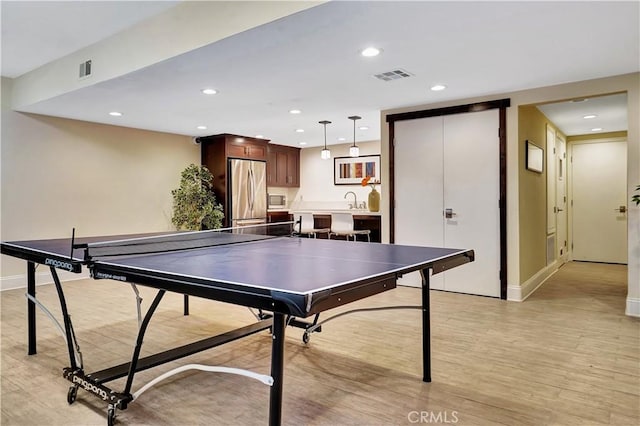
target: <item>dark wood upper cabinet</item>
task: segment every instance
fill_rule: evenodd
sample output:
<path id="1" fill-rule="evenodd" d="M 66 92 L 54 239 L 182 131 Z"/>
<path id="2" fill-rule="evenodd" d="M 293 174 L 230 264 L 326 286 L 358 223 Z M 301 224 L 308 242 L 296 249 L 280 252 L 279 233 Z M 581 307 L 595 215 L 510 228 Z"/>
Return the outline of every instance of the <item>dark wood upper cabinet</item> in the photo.
<path id="1" fill-rule="evenodd" d="M 275 187 L 300 187 L 300 148 L 272 144 L 268 144 L 267 151 L 267 185 Z"/>
<path id="2" fill-rule="evenodd" d="M 228 210 L 227 205 L 227 177 L 228 159 L 235 158 L 266 161 L 268 141 L 260 139 L 229 134 L 221 134 L 217 135 L 202 137 L 198 138 L 201 146 L 201 164 L 206 166 L 213 175 L 213 189 L 216 196 L 216 201 L 222 204 L 225 214 L 224 226 L 229 226 L 227 215 Z"/>

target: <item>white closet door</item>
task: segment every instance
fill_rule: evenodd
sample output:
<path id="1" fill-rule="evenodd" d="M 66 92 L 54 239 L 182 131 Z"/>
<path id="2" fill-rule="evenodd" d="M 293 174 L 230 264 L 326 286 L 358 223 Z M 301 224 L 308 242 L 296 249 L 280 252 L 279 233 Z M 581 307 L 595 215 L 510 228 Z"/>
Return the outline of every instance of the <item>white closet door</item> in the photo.
<path id="1" fill-rule="evenodd" d="M 446 272 L 444 286 L 445 290 L 458 292 L 500 297 L 499 262 L 500 257 L 499 240 L 499 111 L 495 109 L 486 111 L 444 116 L 444 209 L 451 209 L 455 215 L 451 219 L 444 218 L 445 246 L 455 248 L 470 248 L 475 250 L 475 261 L 467 265 Z"/>
<path id="2" fill-rule="evenodd" d="M 556 204 L 557 208 L 556 217 L 556 236 L 556 257 L 562 263 L 566 262 L 567 258 L 568 247 L 567 240 L 567 195 L 567 180 L 566 176 L 567 170 L 566 141 L 557 136 L 556 141 L 556 150 L 557 170 L 556 177 L 557 181 L 556 190 Z"/>
<path id="3" fill-rule="evenodd" d="M 396 122 L 394 152 L 395 162 L 395 244 L 441 247 L 444 245 L 442 221 L 443 175 L 442 117 L 428 118 Z M 402 285 L 421 286 L 420 273 L 415 272 L 404 276 L 398 283 Z M 443 289 L 443 276 L 439 274 L 430 278 L 430 287 L 434 289 Z"/>
<path id="4" fill-rule="evenodd" d="M 476 254 L 475 262 L 434 276 L 431 280 L 431 288 L 496 297 L 500 297 L 499 264 L 500 255 L 499 238 L 499 111 L 493 110 L 480 112 L 405 121 L 395 123 L 395 243 L 402 244 L 474 249 Z M 419 274 L 409 274 L 400 281 L 401 285 L 420 285 Z M 445 218 L 445 209 L 451 209 L 454 216 Z"/>

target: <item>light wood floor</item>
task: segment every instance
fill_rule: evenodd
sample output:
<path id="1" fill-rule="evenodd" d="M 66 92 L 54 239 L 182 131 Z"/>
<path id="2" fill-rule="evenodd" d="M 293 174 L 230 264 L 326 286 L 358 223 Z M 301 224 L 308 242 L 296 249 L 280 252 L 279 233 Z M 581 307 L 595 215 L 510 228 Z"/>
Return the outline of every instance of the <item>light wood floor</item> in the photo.
<path id="1" fill-rule="evenodd" d="M 283 416 L 286 425 L 395 425 L 455 422 L 466 425 L 636 425 L 640 424 L 640 321 L 625 316 L 626 266 L 574 263 L 566 265 L 523 304 L 486 298 L 432 291 L 433 383 L 421 382 L 420 311 L 391 311 L 357 314 L 332 321 L 305 346 L 299 329 L 287 329 Z M 105 425 L 105 406 L 96 398 L 79 389 L 77 402 L 70 406 L 65 402 L 68 383 L 60 374 L 68 362 L 62 337 L 44 315 L 38 311 L 38 355 L 26 356 L 26 327 L 24 290 L 12 290 L 1 293 L 1 425 Z M 259 382 L 238 376 L 190 371 L 177 375 L 146 392 L 126 410 L 118 412 L 117 424 L 142 425 L 256 425 L 267 423 L 269 388 Z M 123 283 L 87 280 L 64 284 L 87 371 L 94 371 L 129 359 L 137 325 L 133 290 Z M 181 296 L 166 296 L 150 325 L 143 352 L 147 354 L 252 322 L 253 318 L 246 309 L 192 298 L 192 316 L 181 316 Z M 134 391 L 163 372 L 189 362 L 238 367 L 269 374 L 270 335 L 263 333 L 138 374 Z M 401 288 L 351 305 L 357 307 L 419 303 L 419 289 Z M 55 313 L 59 312 L 54 287 L 38 287 L 38 297 Z M 153 293 L 144 289 L 145 307 L 150 304 Z M 120 379 L 114 387 L 121 390 L 124 379 Z M 416 422 L 421 411 L 425 417 L 422 423 Z"/>

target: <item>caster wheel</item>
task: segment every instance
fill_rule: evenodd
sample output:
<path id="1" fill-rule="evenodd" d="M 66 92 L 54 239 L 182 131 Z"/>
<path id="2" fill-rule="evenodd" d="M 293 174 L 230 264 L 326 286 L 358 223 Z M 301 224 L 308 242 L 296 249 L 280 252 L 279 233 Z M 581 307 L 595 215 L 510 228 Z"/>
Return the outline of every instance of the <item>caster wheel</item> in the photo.
<path id="1" fill-rule="evenodd" d="M 310 337 L 309 333 L 305 332 L 306 333 L 303 333 L 302 339 L 303 343 L 308 344 L 310 339 Z"/>
<path id="2" fill-rule="evenodd" d="M 67 396 L 67 401 L 69 405 L 73 404 L 76 399 L 77 395 L 77 390 L 78 390 L 77 386 L 71 386 L 68 391 Z"/>
<path id="3" fill-rule="evenodd" d="M 115 422 L 115 411 L 116 411 L 114 407 L 109 407 L 108 409 L 107 422 L 108 426 L 113 426 Z"/>

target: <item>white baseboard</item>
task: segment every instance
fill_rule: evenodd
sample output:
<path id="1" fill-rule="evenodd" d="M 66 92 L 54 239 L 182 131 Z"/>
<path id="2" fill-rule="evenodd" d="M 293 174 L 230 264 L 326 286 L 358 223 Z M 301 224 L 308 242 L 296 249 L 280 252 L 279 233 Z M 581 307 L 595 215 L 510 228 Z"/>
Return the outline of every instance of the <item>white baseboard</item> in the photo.
<path id="1" fill-rule="evenodd" d="M 26 288 L 27 284 L 27 278 L 26 273 L 22 275 L 17 275 L 4 277 L 0 278 L 0 291 L 2 291 L 20 288 Z M 58 270 L 58 274 L 62 282 L 89 278 L 89 272 L 86 270 L 78 274 L 60 270 Z M 45 271 L 36 273 L 36 286 L 54 283 L 53 279 L 49 271 Z"/>
<path id="2" fill-rule="evenodd" d="M 520 286 L 514 285 L 509 285 L 507 289 L 507 300 L 521 302 L 523 301 L 537 290 L 541 285 L 559 269 L 559 264 L 557 260 L 555 261 L 539 271 L 532 277 Z"/>
<path id="3" fill-rule="evenodd" d="M 626 304 L 626 309 L 625 313 L 627 316 L 640 317 L 640 299 L 638 298 L 631 298 L 627 297 Z"/>

